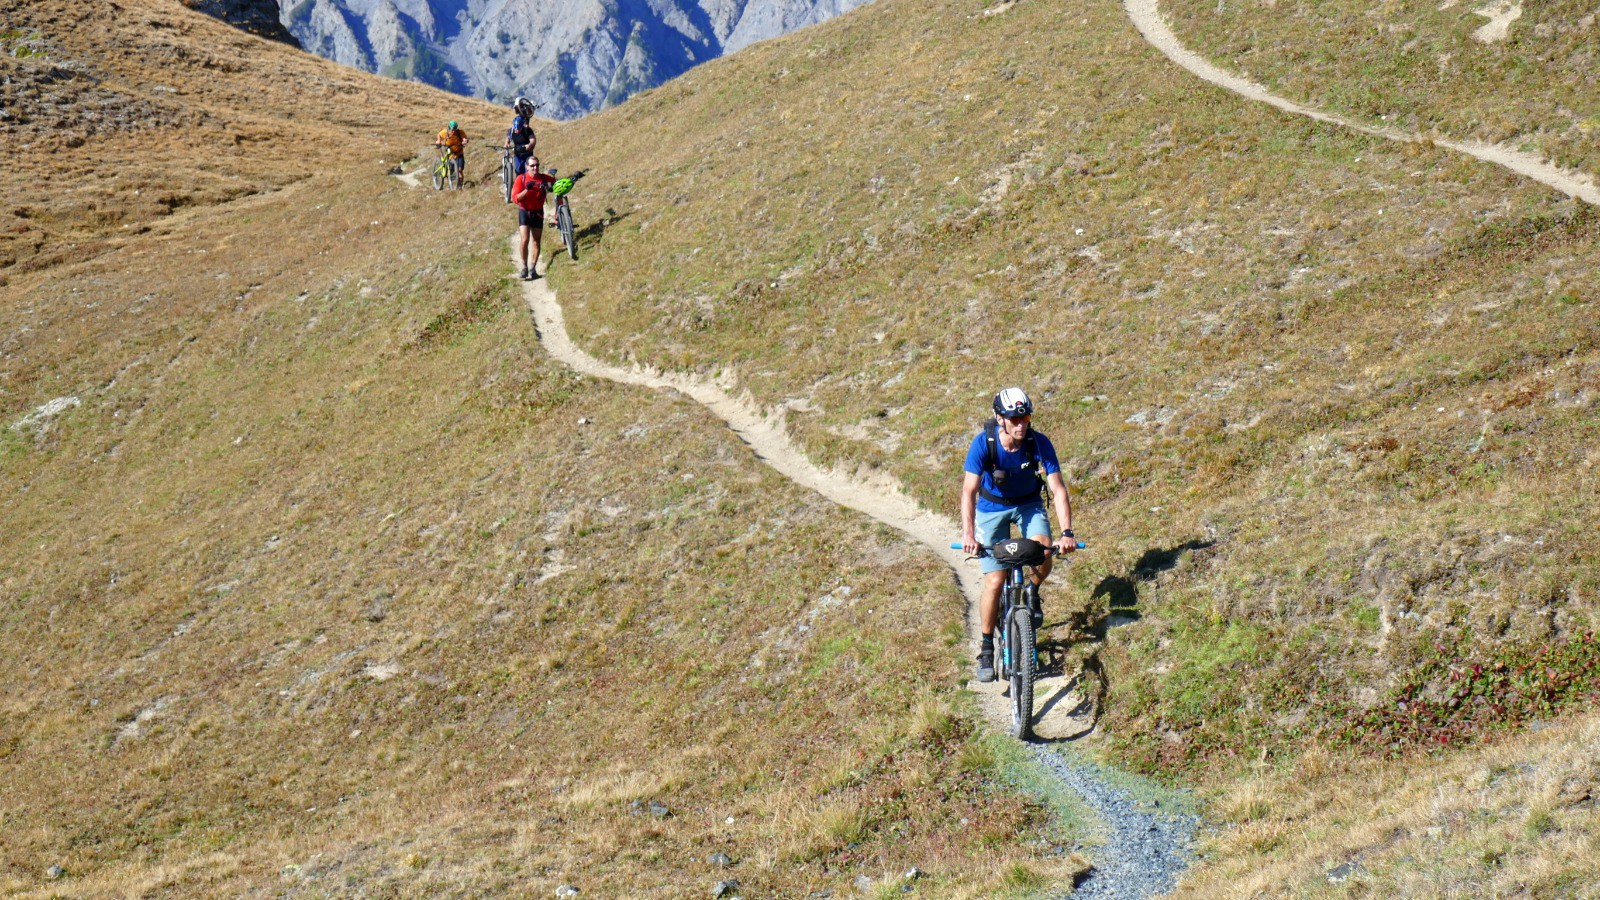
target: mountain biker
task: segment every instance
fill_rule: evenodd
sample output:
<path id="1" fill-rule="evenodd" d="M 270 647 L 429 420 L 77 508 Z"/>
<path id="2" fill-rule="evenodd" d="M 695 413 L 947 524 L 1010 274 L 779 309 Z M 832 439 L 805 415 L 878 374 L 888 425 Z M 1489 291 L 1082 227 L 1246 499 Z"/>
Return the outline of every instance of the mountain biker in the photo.
<path id="1" fill-rule="evenodd" d="M 520 276 L 523 280 L 533 280 L 538 278 L 537 264 L 539 259 L 546 197 L 550 187 L 557 181 L 554 176 L 541 173 L 538 157 L 529 156 L 526 163 L 526 171 L 516 177 L 512 189 L 512 201 L 518 208 L 519 230 L 518 258 L 522 265 Z"/>
<path id="2" fill-rule="evenodd" d="M 512 150 L 515 174 L 520 175 L 525 173 L 526 162 L 532 155 L 538 140 L 531 123 L 532 116 L 536 107 L 526 97 L 518 96 L 513 103 L 514 119 L 508 130 L 504 146 Z"/>
<path id="3" fill-rule="evenodd" d="M 456 179 L 456 185 L 460 186 L 464 172 L 464 146 L 469 140 L 456 121 L 450 121 L 445 129 L 441 130 L 435 142 L 435 146 L 448 148 L 450 156 L 449 161 Z"/>
<path id="4" fill-rule="evenodd" d="M 980 545 L 989 547 L 1009 537 L 1013 522 L 1023 536 L 1069 553 L 1075 549 L 1070 501 L 1053 444 L 1042 434 L 1031 429 L 1032 401 L 1020 387 L 1002 389 L 993 399 L 994 421 L 975 437 L 966 455 L 960 498 L 963 551 L 976 556 Z M 1005 580 L 1004 567 L 990 556 L 981 558 L 984 578 L 979 607 L 981 635 L 975 678 L 982 683 L 995 681 L 993 634 L 998 620 L 999 595 Z M 1049 575 L 1052 560 L 1048 557 L 1033 572 L 1025 591 L 1029 605 L 1038 610 L 1038 587 Z M 1047 486 L 1063 531 L 1054 540 L 1041 492 Z"/>

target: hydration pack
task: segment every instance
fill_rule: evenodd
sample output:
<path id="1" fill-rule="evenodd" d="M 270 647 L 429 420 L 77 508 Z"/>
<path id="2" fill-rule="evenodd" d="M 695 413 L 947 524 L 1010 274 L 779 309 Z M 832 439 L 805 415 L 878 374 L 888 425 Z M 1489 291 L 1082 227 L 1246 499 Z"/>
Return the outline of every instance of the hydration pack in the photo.
<path id="1" fill-rule="evenodd" d="M 522 116 L 518 115 L 514 119 L 512 127 L 508 131 L 508 136 L 513 146 L 514 152 L 519 156 L 526 156 L 531 149 L 529 145 L 537 140 L 533 128 Z"/>
<path id="2" fill-rule="evenodd" d="M 1034 433 L 1031 428 L 1023 439 L 1019 449 L 1024 458 L 1021 469 L 1024 476 L 1033 480 L 1035 486 L 1029 492 L 1017 497 L 1003 497 L 986 489 L 980 479 L 979 492 L 986 500 L 1008 507 L 1019 506 L 1039 500 L 1045 488 L 1043 473 L 1043 462 L 1038 452 Z M 982 427 L 985 443 L 983 467 L 996 487 L 1005 487 L 1011 473 L 999 467 L 999 453 L 1000 449 L 997 422 L 989 418 Z"/>

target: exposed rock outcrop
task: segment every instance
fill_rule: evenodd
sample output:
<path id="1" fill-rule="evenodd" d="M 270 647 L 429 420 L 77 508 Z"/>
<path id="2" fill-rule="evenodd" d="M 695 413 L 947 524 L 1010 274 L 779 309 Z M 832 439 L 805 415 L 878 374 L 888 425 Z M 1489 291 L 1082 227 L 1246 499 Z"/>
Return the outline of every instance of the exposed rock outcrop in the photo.
<path id="1" fill-rule="evenodd" d="M 182 0 L 188 7 L 215 17 L 253 34 L 297 46 L 300 44 L 280 20 L 281 14 L 276 0 Z"/>
<path id="2" fill-rule="evenodd" d="M 281 0 L 283 21 L 307 50 L 345 64 L 504 103 L 519 94 L 531 97 L 546 117 L 570 118 L 614 104 L 722 54 L 846 12 L 868 0 L 490 0 Z"/>

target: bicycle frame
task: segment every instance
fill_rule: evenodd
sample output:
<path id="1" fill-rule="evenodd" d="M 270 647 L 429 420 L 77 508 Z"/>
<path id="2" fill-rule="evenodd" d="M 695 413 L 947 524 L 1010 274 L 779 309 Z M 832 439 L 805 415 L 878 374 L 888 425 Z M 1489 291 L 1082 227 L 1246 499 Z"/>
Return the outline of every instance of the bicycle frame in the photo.
<path id="1" fill-rule="evenodd" d="M 1004 566 L 1005 575 L 998 600 L 999 607 L 994 635 L 996 656 L 1000 679 L 1009 682 L 1012 712 L 1012 735 L 1026 741 L 1032 734 L 1034 683 L 1038 668 L 1038 660 L 1034 613 L 1025 600 L 1027 577 L 1024 570 L 1032 566 L 1018 564 Z M 980 545 L 979 556 L 992 556 L 992 548 Z M 952 549 L 963 549 L 963 543 L 951 543 Z M 1086 544 L 1077 541 L 1076 547 L 1081 550 Z M 1046 553 L 1053 556 L 1056 551 L 1051 547 Z"/>

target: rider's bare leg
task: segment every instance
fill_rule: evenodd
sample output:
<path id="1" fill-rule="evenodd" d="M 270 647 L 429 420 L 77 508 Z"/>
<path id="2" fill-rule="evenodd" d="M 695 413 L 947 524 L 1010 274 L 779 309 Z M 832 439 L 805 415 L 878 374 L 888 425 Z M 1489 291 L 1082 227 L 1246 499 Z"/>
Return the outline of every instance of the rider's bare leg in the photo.
<path id="1" fill-rule="evenodd" d="M 1048 577 L 1053 567 L 1053 557 L 1046 557 L 1044 561 L 1032 569 L 1031 580 L 1035 586 L 1041 585 Z M 1053 544 L 1053 539 L 1048 535 L 1031 535 L 1029 539 L 1047 546 Z"/>
<path id="2" fill-rule="evenodd" d="M 999 607 L 999 596 L 1007 574 L 1003 571 L 985 573 L 980 597 L 979 610 L 981 631 L 985 634 L 992 634 L 997 626 Z"/>

